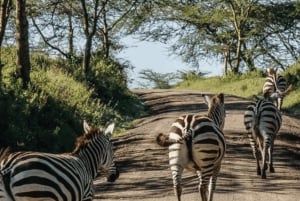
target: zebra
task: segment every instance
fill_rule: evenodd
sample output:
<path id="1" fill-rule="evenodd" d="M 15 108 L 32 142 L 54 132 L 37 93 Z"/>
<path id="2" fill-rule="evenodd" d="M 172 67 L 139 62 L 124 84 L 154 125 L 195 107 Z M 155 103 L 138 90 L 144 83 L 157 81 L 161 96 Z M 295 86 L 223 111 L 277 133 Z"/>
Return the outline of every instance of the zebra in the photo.
<path id="1" fill-rule="evenodd" d="M 224 94 L 220 93 L 211 97 L 207 95 L 203 95 L 205 102 L 208 106 L 208 112 L 206 115 L 196 114 L 189 114 L 181 116 L 175 120 L 175 121 L 171 126 L 169 135 L 161 134 L 163 133 L 158 134 L 156 138 L 157 144 L 163 147 L 169 147 L 169 163 L 172 174 L 175 196 L 177 196 L 177 200 L 180 201 L 182 192 L 181 179 L 183 170 L 186 169 L 195 172 L 199 178 L 199 184 L 198 188 L 202 201 L 213 201 L 213 193 L 215 189 L 217 177 L 221 167 L 221 162 L 224 157 L 226 149 L 225 137 L 224 136 L 223 131 L 225 120 L 225 115 Z"/>
<path id="2" fill-rule="evenodd" d="M 275 171 L 273 164 L 273 152 L 274 142 L 276 135 L 281 127 L 282 121 L 282 117 L 280 112 L 277 107 L 273 104 L 272 100 L 267 100 L 263 98 L 258 98 L 255 102 L 251 102 L 248 106 L 244 114 L 244 123 L 245 127 L 248 132 L 248 137 L 250 141 L 250 145 L 252 149 L 254 158 L 256 159 L 257 167 L 257 175 L 261 175 L 261 179 L 266 179 L 266 169 L 269 168 L 269 172 L 274 173 Z M 277 95 L 271 95 L 271 98 L 277 98 Z M 269 159 L 267 166 L 267 154 Z M 260 157 L 262 161 L 262 163 L 260 167 Z M 259 155 L 259 150 L 260 152 L 261 155 Z"/>
<path id="3" fill-rule="evenodd" d="M 75 147 L 72 153 L 54 154 L 38 152 L 24 151 L 14 152 L 10 153 L 2 149 L 0 157 L 0 201 L 88 201 L 92 201 L 94 194 L 93 181 L 97 175 L 98 168 L 109 169 L 114 163 L 114 155 L 113 146 L 110 140 L 114 128 L 114 124 L 109 125 L 105 131 L 98 128 L 92 128 L 84 121 L 83 125 L 85 133 L 76 139 Z M 113 179 L 117 179 L 116 175 Z"/>
<path id="4" fill-rule="evenodd" d="M 284 97 L 292 90 L 292 85 L 287 86 L 287 82 L 285 78 L 277 73 L 277 69 L 275 69 L 271 67 L 267 69 L 268 75 L 265 80 L 263 87 L 263 94 L 265 98 L 270 98 L 270 97 L 273 93 L 273 96 L 276 95 L 276 99 L 274 99 L 274 102 L 278 109 L 279 110 L 281 110 Z"/>

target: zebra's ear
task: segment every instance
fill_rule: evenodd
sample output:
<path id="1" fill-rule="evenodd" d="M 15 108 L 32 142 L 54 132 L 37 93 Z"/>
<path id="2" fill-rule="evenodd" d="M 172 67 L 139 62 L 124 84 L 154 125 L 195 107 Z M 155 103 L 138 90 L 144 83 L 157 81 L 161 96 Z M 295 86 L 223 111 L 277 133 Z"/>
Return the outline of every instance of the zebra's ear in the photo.
<path id="1" fill-rule="evenodd" d="M 113 123 L 109 125 L 105 130 L 104 134 L 109 137 L 111 137 L 112 134 L 115 126 L 115 124 Z"/>
<path id="2" fill-rule="evenodd" d="M 207 95 L 207 94 L 203 94 L 205 95 L 202 95 L 204 99 L 205 104 L 208 105 L 209 109 L 210 107 L 210 96 Z"/>
<path id="3" fill-rule="evenodd" d="M 91 128 L 86 121 L 85 119 L 83 122 L 83 128 L 85 133 L 88 133 L 91 129 Z"/>

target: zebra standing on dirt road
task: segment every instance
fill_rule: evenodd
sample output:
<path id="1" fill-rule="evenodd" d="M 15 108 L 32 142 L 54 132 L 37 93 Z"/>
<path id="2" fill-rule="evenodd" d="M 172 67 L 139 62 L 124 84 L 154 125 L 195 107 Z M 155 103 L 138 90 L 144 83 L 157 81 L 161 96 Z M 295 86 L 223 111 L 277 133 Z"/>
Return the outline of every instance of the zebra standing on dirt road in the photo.
<path id="1" fill-rule="evenodd" d="M 112 134 L 114 128 L 114 124 L 110 124 L 105 131 L 96 128 L 92 128 L 84 121 L 84 135 L 77 138 L 76 145 L 72 153 L 55 154 L 36 152 L 22 152 L 8 153 L 2 149 L 0 159 L 0 201 L 38 201 L 42 200 L 57 201 L 61 200 L 66 201 L 91 201 L 94 195 L 93 180 L 96 177 L 99 166 L 105 169 L 109 169 L 114 163 L 114 156 L 113 147 L 109 138 Z M 113 179 L 117 179 L 117 175 Z"/>
<path id="2" fill-rule="evenodd" d="M 250 141 L 250 145 L 252 149 L 254 158 L 256 159 L 257 167 L 257 175 L 261 175 L 261 178 L 264 179 L 266 178 L 266 171 L 267 167 L 271 173 L 275 172 L 273 165 L 273 150 L 274 142 L 276 135 L 281 127 L 282 121 L 281 113 L 271 101 L 264 99 L 258 99 L 256 102 L 252 102 L 247 108 L 244 115 L 244 121 L 245 127 L 248 132 L 248 136 Z M 259 162 L 260 157 L 259 152 L 260 150 L 262 162 L 261 167 Z M 266 162 L 267 154 L 269 158 L 268 168 Z M 271 97 L 277 97 L 272 95 Z M 258 147 L 260 148 L 258 152 Z"/>
<path id="3" fill-rule="evenodd" d="M 277 70 L 273 68 L 269 68 L 267 69 L 268 75 L 265 80 L 265 82 L 263 86 L 263 94 L 265 98 L 270 98 L 271 95 L 275 95 L 278 96 L 274 100 L 275 105 L 277 106 L 278 110 L 281 110 L 282 105 L 284 97 L 291 91 L 292 87 L 292 85 L 289 85 L 288 87 L 286 79 L 282 76 L 278 74 L 277 75 Z"/>
<path id="4" fill-rule="evenodd" d="M 221 93 L 212 97 L 204 95 L 205 102 L 209 107 L 207 115 L 191 114 L 185 115 L 180 117 L 172 124 L 169 135 L 159 134 L 157 137 L 157 142 L 160 146 L 169 147 L 169 162 L 173 178 L 174 190 L 178 200 L 180 201 L 182 192 L 181 179 L 183 170 L 186 169 L 196 172 L 199 178 L 199 190 L 202 201 L 213 201 L 213 193 L 215 189 L 217 177 L 221 167 L 221 163 L 225 153 L 226 147 L 224 135 L 222 131 L 224 126 L 225 119 L 224 94 Z"/>

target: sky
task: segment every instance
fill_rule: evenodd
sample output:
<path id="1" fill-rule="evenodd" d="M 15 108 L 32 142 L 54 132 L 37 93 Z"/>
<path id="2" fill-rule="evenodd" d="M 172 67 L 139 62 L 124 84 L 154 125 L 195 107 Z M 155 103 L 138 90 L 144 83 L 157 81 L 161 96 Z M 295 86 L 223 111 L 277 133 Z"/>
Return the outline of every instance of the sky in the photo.
<path id="1" fill-rule="evenodd" d="M 155 72 L 160 73 L 167 73 L 176 72 L 179 70 L 183 71 L 187 71 L 193 69 L 189 65 L 181 61 L 180 57 L 174 55 L 170 55 L 168 51 L 168 47 L 165 43 L 141 41 L 128 37 L 124 39 L 123 38 L 122 43 L 128 47 L 118 54 L 118 57 L 125 60 L 128 60 L 134 67 L 133 71 L 129 73 L 129 79 L 133 79 L 133 82 L 129 84 L 129 88 L 140 88 L 139 82 L 143 82 L 143 80 L 139 79 L 139 71 L 146 69 L 150 69 Z M 221 75 L 222 70 L 221 68 L 221 64 L 217 62 L 211 62 L 203 61 L 201 63 L 200 72 L 212 72 L 208 75 L 212 76 L 215 75 Z"/>

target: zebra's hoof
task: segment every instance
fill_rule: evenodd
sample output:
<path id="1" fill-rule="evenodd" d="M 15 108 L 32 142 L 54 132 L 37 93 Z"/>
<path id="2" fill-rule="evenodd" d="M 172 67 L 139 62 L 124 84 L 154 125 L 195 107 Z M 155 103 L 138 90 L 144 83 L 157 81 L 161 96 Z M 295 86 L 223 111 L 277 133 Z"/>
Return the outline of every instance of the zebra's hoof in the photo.
<path id="1" fill-rule="evenodd" d="M 270 167 L 269 170 L 270 173 L 275 173 L 275 171 L 274 167 Z"/>

